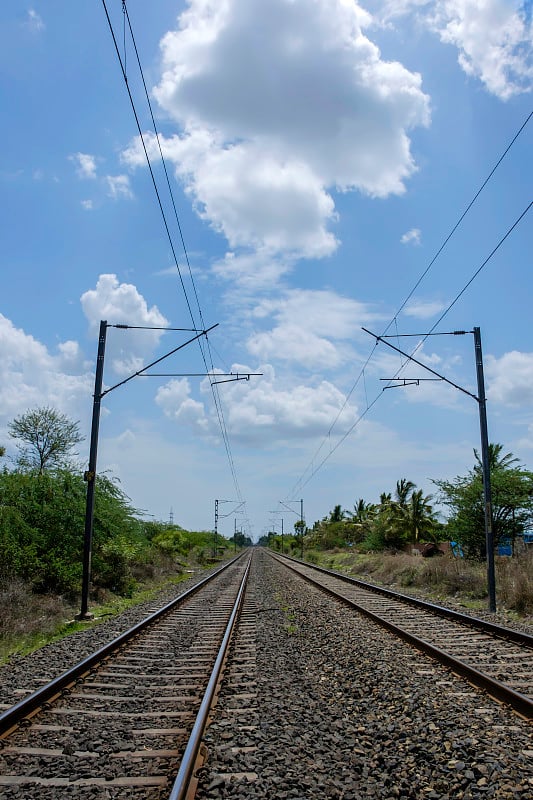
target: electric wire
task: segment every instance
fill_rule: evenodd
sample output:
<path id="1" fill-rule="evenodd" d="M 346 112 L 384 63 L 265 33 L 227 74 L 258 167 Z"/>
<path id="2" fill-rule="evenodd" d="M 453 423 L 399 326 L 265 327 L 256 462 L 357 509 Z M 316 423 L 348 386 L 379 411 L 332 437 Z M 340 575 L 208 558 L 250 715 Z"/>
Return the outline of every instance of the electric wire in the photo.
<path id="1" fill-rule="evenodd" d="M 181 286 L 189 313 L 194 326 L 196 327 L 194 316 L 179 264 L 172 237 L 155 176 L 147 149 L 132 93 L 130 89 L 126 72 L 112 23 L 105 0 L 101 0 L 128 95 L 153 185 L 165 229 L 178 274 Z M 239 486 L 233 457 L 231 451 L 228 434 L 218 390 L 211 385 L 216 412 L 233 481 L 239 498 L 243 498 Z M 132 29 L 125 1 L 123 0 L 123 7 L 132 34 Z M 209 372 L 206 356 L 200 344 L 200 349 L 206 370 Z M 178 217 L 178 225 L 185 253 L 187 253 Z M 192 282 L 194 286 L 188 255 L 186 256 Z M 203 322 L 197 294 L 195 289 L 196 298 L 198 302 L 200 317 Z M 147 92 L 144 74 L 142 78 L 145 91 Z M 177 217 L 177 210 L 171 192 L 174 209 Z M 138 62 L 142 75 L 142 70 L 139 57 Z M 165 163 L 165 172 L 168 181 L 168 174 Z M 211 357 L 211 372 L 214 368 Z M 135 50 L 138 58 L 138 51 L 135 45 Z"/>
<path id="2" fill-rule="evenodd" d="M 429 272 L 436 261 L 479 197 L 482 192 L 533 116 L 533 110 L 527 116 L 465 209 L 430 261 L 428 265 L 380 335 L 385 335 L 406 305 Z M 364 374 L 365 369 L 371 361 L 378 343 L 375 342 L 368 356 L 351 387 L 333 421 L 299 480 L 288 496 L 292 496 L 298 489 L 300 482 L 313 466 L 314 461 L 318 457 L 326 442 L 330 440 L 332 432 Z"/>
<path id="3" fill-rule="evenodd" d="M 139 54 L 133 29 L 125 0 L 123 0 L 123 7 L 129 30 L 138 66 L 151 119 L 166 180 L 168 190 L 186 262 L 202 328 L 205 329 L 205 324 L 187 249 L 181 225 L 166 163 L 162 148 L 159 134 Z M 226 424 L 221 400 L 216 383 L 210 381 L 214 404 L 222 435 L 226 452 L 237 493 L 241 497 Z M 214 372 L 214 364 L 209 337 L 205 335 L 206 347 L 209 356 L 210 368 L 209 370 L 202 340 L 198 341 L 205 367 L 207 372 Z M 175 256 L 176 267 L 179 273 L 179 265 Z"/>
<path id="4" fill-rule="evenodd" d="M 142 144 L 173 255 L 186 301 L 193 324 L 196 324 L 177 258 L 155 178 L 132 96 L 129 88 L 126 70 L 126 49 L 124 32 L 124 64 L 121 57 L 105 1 L 102 1 L 127 89 Z M 392 323 L 397 322 L 397 318 L 446 246 L 513 145 L 528 123 L 533 113 L 531 111 L 505 150 L 417 281 L 381 335 L 386 333 Z M 203 319 L 198 296 L 175 202 L 155 120 L 125 0 L 123 0 L 123 11 L 128 24 L 147 100 L 177 224 L 195 296 L 202 326 Z M 330 443 L 329 452 L 316 468 L 311 468 L 311 474 L 302 485 L 302 480 L 310 467 L 306 469 L 296 486 L 306 485 L 319 469 L 331 456 L 373 406 L 381 394 L 376 397 L 367 407 L 364 412 L 334 446 L 331 448 L 331 434 L 350 398 L 364 374 L 365 369 L 377 348 L 375 344 L 338 412 L 323 441 L 311 460 L 312 465 L 327 439 Z M 239 498 L 241 497 L 234 464 L 229 445 L 229 441 L 218 390 L 210 381 L 222 435 L 232 475 Z M 431 329 L 433 331 L 483 268 L 530 208 L 530 204 L 457 296 L 452 303 Z M 207 347 L 210 354 L 211 372 L 214 368 L 208 337 L 206 335 Z M 209 371 L 202 345 L 199 342 L 206 370 Z M 413 352 L 423 344 L 421 340 Z"/>
<path id="5" fill-rule="evenodd" d="M 422 344 L 441 322 L 492 258 L 533 206 L 532 200 L 501 238 L 482 263 L 475 271 L 441 315 L 427 334 L 422 335 L 421 340 L 412 351 L 411 356 L 415 354 Z M 358 417 L 350 427 L 316 466 L 314 465 L 309 475 L 306 477 L 309 467 L 291 490 L 290 496 L 294 496 L 302 490 L 325 464 L 333 454 L 366 416 L 371 409 L 383 395 L 383 389 L 374 399 L 366 408 Z M 398 376 L 408 364 L 408 359 L 400 368 L 396 374 Z M 389 380 L 389 386 L 395 378 Z"/>

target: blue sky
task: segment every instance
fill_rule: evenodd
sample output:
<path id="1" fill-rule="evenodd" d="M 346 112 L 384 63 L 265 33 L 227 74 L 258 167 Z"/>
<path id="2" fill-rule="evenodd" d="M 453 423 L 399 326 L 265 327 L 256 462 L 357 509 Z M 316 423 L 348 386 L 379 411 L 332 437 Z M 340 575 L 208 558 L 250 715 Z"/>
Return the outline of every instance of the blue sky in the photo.
<path id="1" fill-rule="evenodd" d="M 531 202 L 533 121 L 527 124 L 435 262 L 428 268 L 437 251 L 531 112 L 533 76 L 531 5 L 497 0 L 385 0 L 358 4 L 347 0 L 192 0 L 128 1 L 127 8 L 151 101 L 186 250 L 182 245 L 135 56 L 119 0 L 106 1 L 169 228 L 172 246 L 165 230 L 102 4 L 3 0 L 0 9 L 1 152 L 0 439 L 14 455 L 6 424 L 28 408 L 48 404 L 78 420 L 85 435 L 89 432 L 99 320 L 145 326 L 201 327 L 215 325 L 205 362 L 219 371 L 262 373 L 262 377 L 210 387 L 209 380 L 191 377 L 137 378 L 105 397 L 100 430 L 98 470 L 111 470 L 138 508 L 190 528 L 212 529 L 215 499 L 230 501 L 220 506 L 220 532 L 231 535 L 235 522 L 256 538 L 271 527 L 291 529 L 302 497 L 308 525 L 339 504 L 350 510 L 360 497 L 374 502 L 403 476 L 431 493 L 431 478 L 450 478 L 469 469 L 480 440 L 477 403 L 438 381 L 384 391 L 382 377 L 429 377 L 361 330 L 396 334 L 481 328 L 487 388 L 489 437 L 533 469 L 532 225 L 529 211 L 440 322 L 442 315 Z M 109 387 L 184 341 L 188 334 L 109 329 L 104 383 Z M 472 336 L 393 340 L 402 350 L 421 344 L 416 357 L 470 391 L 476 392 Z M 194 343 L 163 363 L 161 372 L 205 373 L 202 352 Z M 245 513 L 233 516 L 234 501 L 246 500 Z M 80 448 L 80 459 L 88 459 L 88 440 Z"/>

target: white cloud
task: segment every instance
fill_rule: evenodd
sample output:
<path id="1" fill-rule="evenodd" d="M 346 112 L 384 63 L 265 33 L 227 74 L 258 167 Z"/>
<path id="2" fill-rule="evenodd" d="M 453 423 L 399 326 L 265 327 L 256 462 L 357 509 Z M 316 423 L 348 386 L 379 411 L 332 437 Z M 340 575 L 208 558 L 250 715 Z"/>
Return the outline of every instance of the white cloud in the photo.
<path id="1" fill-rule="evenodd" d="M 403 313 L 408 316 L 420 319 L 430 319 L 440 312 L 446 307 L 444 303 L 436 301 L 426 301 L 413 299 L 404 309 Z"/>
<path id="2" fill-rule="evenodd" d="M 238 284 L 241 290 L 254 292 L 277 285 L 280 278 L 292 269 L 293 260 L 276 257 L 262 249 L 255 252 L 239 253 L 227 252 L 224 257 L 213 265 L 213 271 L 215 275 Z"/>
<path id="3" fill-rule="evenodd" d="M 65 365 L 78 366 L 82 364 L 82 356 L 79 343 L 73 340 L 68 340 L 58 345 L 58 350 L 62 358 Z"/>
<path id="4" fill-rule="evenodd" d="M 331 342 L 307 330 L 297 322 L 277 326 L 271 331 L 255 334 L 250 337 L 247 343 L 247 348 L 250 354 L 260 359 L 275 358 L 280 361 L 293 361 L 309 369 L 330 369 L 337 368 L 343 360 L 338 348 Z"/>
<path id="5" fill-rule="evenodd" d="M 129 176 L 123 174 L 115 176 L 107 175 L 106 180 L 108 188 L 108 195 L 113 199 L 119 199 L 120 197 L 124 197 L 130 199 L 134 196 L 130 186 Z"/>
<path id="6" fill-rule="evenodd" d="M 77 343 L 73 342 L 59 343 L 57 356 L 51 353 L 45 345 L 15 326 L 8 318 L 0 313 L 0 423 L 6 423 L 29 408 L 50 405 L 71 416 L 78 417 L 80 405 L 90 398 L 92 378 L 90 374 L 80 373 L 80 356 Z"/>
<path id="7" fill-rule="evenodd" d="M 425 2 L 421 0 L 384 0 L 382 6 L 385 20 L 404 15 L 414 13 L 416 20 L 438 34 L 442 42 L 455 46 L 459 50 L 458 61 L 462 69 L 469 75 L 479 79 L 484 83 L 488 91 L 504 100 L 519 93 L 531 91 L 533 83 L 533 57 L 531 43 L 532 37 L 530 3 L 519 0 L 448 0 L 436 2 Z"/>
<path id="8" fill-rule="evenodd" d="M 37 33 L 45 29 L 45 24 L 42 18 L 34 9 L 31 8 L 28 10 L 27 23 L 26 23 L 28 27 L 33 33 Z"/>
<path id="9" fill-rule="evenodd" d="M 227 430 L 232 440 L 252 446 L 278 443 L 324 436 L 343 405 L 346 397 L 329 381 L 321 381 L 316 386 L 303 385 L 289 386 L 284 382 L 284 389 L 280 390 L 273 366 L 266 364 L 254 370 L 242 365 L 233 365 L 231 371 L 240 373 L 255 372 L 263 373 L 263 377 L 256 377 L 249 380 L 227 383 L 220 386 Z M 206 411 L 204 405 L 189 398 L 190 389 L 186 380 L 174 380 L 158 391 L 156 401 L 168 417 L 192 426 L 198 431 L 213 437 L 219 435 L 217 413 Z M 336 426 L 336 433 L 344 433 L 356 418 L 356 407 L 347 403 Z M 202 384 L 203 393 L 211 392 L 207 378 Z"/>
<path id="10" fill-rule="evenodd" d="M 421 232 L 419 228 L 414 228 L 403 234 L 400 240 L 402 244 L 408 244 L 421 245 Z"/>
<path id="11" fill-rule="evenodd" d="M 255 357 L 264 360 L 275 358 L 281 361 L 290 361 L 310 369 L 332 369 L 338 367 L 353 355 L 351 345 L 343 344 L 343 340 L 351 340 L 360 333 L 361 325 L 375 317 L 364 304 L 341 296 L 332 291 L 287 290 L 280 297 L 265 299 L 256 304 L 250 316 L 256 322 L 273 315 L 276 323 L 271 330 L 252 333 L 247 342 L 247 349 Z"/>
<path id="12" fill-rule="evenodd" d="M 145 299 L 133 284 L 119 283 L 115 274 L 101 274 L 94 289 L 89 290 L 80 297 L 83 311 L 90 324 L 90 331 L 96 336 L 98 332 L 100 320 L 105 320 L 112 324 L 121 324 L 151 326 L 166 326 L 168 322 L 155 305 L 149 308 Z M 107 346 L 112 367 L 121 376 L 142 368 L 145 358 L 153 351 L 160 339 L 162 331 L 115 331 Z"/>
<path id="13" fill-rule="evenodd" d="M 518 93 L 531 90 L 533 78 L 533 64 L 531 42 L 531 24 L 525 21 L 521 3 L 504 0 L 450 0 L 436 4 L 433 24 L 443 42 L 455 45 L 459 50 L 459 63 L 466 73 L 481 79 L 489 91 L 505 100 Z"/>
<path id="14" fill-rule="evenodd" d="M 274 0 L 266 5 L 262 0 L 193 0 L 179 19 L 179 29 L 166 34 L 162 41 L 163 75 L 154 93 L 163 109 L 182 127 L 180 135 L 161 140 L 163 150 L 196 202 L 198 212 L 229 240 L 231 247 L 252 247 L 283 255 L 322 257 L 334 251 L 338 243 L 330 228 L 336 219 L 331 189 L 362 192 L 381 197 L 404 191 L 404 182 L 415 170 L 407 131 L 429 122 L 428 97 L 422 93 L 420 77 L 396 62 L 384 62 L 378 49 L 362 32 L 372 22 L 370 15 L 356 4 L 337 0 Z M 144 163 L 136 141 L 123 156 L 130 165 Z M 153 135 L 149 150 L 157 154 Z"/>
<path id="15" fill-rule="evenodd" d="M 489 355 L 485 356 L 485 371 L 487 376 L 488 394 L 490 401 L 513 407 L 530 406 L 533 402 L 533 353 L 512 351 L 499 358 Z"/>
<path id="16" fill-rule="evenodd" d="M 76 166 L 76 171 L 79 177 L 85 179 L 95 179 L 97 175 L 96 168 L 96 160 L 94 156 L 89 154 L 78 152 L 68 157 Z"/>
<path id="17" fill-rule="evenodd" d="M 86 199 L 81 201 L 81 203 L 82 207 L 86 210 L 92 210 L 93 208 L 93 201 L 90 199 Z"/>
<path id="18" fill-rule="evenodd" d="M 175 379 L 158 389 L 156 396 L 156 402 L 162 409 L 166 416 L 175 421 L 192 426 L 201 432 L 206 433 L 208 428 L 208 422 L 203 404 L 190 397 L 190 386 L 189 381 L 185 378 L 177 380 Z"/>

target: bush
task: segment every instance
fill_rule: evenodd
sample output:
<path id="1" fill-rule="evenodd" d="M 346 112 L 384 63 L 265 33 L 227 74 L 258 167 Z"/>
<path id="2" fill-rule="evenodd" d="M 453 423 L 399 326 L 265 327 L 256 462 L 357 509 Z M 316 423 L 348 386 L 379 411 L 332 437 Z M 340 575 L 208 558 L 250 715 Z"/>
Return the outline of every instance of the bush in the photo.
<path id="1" fill-rule="evenodd" d="M 35 595 L 29 584 L 19 579 L 13 579 L 2 587 L 0 591 L 0 606 L 2 610 L 0 617 L 0 661 L 13 650 L 14 644 L 23 638 L 27 640 L 53 632 L 67 618 L 70 611 L 59 597 L 50 595 Z"/>
<path id="2" fill-rule="evenodd" d="M 522 614 L 533 614 L 533 552 L 528 552 L 515 558 L 509 558 L 498 560 L 496 567 L 496 578 L 498 594 L 506 606 Z"/>

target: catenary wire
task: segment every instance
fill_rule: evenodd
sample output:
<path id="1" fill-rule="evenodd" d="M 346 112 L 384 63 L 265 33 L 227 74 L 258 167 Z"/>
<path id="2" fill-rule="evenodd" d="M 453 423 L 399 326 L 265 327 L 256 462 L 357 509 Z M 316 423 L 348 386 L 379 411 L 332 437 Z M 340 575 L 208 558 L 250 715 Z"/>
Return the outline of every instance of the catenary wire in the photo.
<path id="1" fill-rule="evenodd" d="M 106 0 L 101 0 L 104 10 L 125 84 L 141 142 L 157 199 L 164 226 L 176 266 L 189 313 L 194 326 L 196 325 L 193 313 L 180 268 L 172 237 L 150 159 L 144 139 L 134 100 L 129 85 L 127 76 L 114 30 L 106 4 Z M 225 450 L 233 480 L 239 499 L 242 498 L 237 478 L 236 469 L 231 451 L 227 429 L 217 388 L 211 385 L 215 406 Z M 203 348 L 199 346 L 207 373 L 209 371 L 207 360 Z M 125 1 L 122 6 L 125 8 Z"/>
<path id="2" fill-rule="evenodd" d="M 533 205 L 533 200 L 524 210 L 501 238 L 489 254 L 448 306 L 427 334 L 424 334 L 420 341 L 410 355 L 413 356 L 427 338 L 441 322 L 496 253 L 512 232 L 526 215 Z M 382 390 L 359 416 L 345 433 L 335 444 L 318 464 L 312 468 L 308 477 L 304 478 L 310 468 L 306 470 L 294 486 L 290 496 L 294 496 L 302 490 L 325 464 L 333 454 L 366 416 L 369 411 L 383 395 Z M 409 362 L 407 360 L 396 373 L 397 377 Z"/>
<path id="3" fill-rule="evenodd" d="M 194 294 L 202 328 L 206 329 L 188 253 L 181 225 L 165 159 L 162 149 L 158 130 L 155 119 L 133 30 L 125 0 L 123 0 L 123 7 L 136 57 L 137 63 L 143 86 L 154 130 L 174 214 Z M 216 412 L 218 419 L 230 468 L 238 496 L 242 497 L 240 492 L 226 424 L 222 404 L 217 385 L 210 380 L 212 394 Z M 206 334 L 206 348 L 209 355 L 210 369 L 207 364 L 207 360 L 202 341 L 198 341 L 205 367 L 207 372 L 214 372 L 214 364 L 209 337 Z M 176 267 L 179 273 L 179 265 L 175 256 Z"/>
<path id="4" fill-rule="evenodd" d="M 428 264 L 383 331 L 381 335 L 385 335 L 413 295 L 436 261 L 474 204 L 530 121 L 533 114 L 532 110 L 527 116 L 497 161 L 449 233 Z M 364 374 L 365 369 L 371 360 L 377 346 L 376 341 L 363 365 L 329 428 L 301 476 L 287 497 L 294 496 L 308 472 L 311 471 L 311 477 L 315 474 L 314 463 L 320 454 L 326 443 L 330 441 L 332 432 Z M 339 443 L 343 442 L 347 436 L 343 436 Z M 333 453 L 336 448 L 330 451 L 327 458 Z M 308 482 L 309 478 L 303 485 Z"/>

